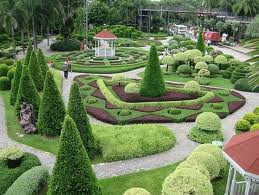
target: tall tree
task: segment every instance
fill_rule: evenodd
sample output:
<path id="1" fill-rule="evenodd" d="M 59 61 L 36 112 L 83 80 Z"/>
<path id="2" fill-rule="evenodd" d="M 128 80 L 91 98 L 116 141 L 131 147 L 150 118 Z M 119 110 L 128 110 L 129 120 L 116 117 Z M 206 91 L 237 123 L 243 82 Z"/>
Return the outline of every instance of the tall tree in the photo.
<path id="1" fill-rule="evenodd" d="M 202 32 L 201 30 L 198 35 L 198 37 L 196 45 L 196 49 L 197 49 L 204 53 L 205 51 L 205 46 Z"/>
<path id="2" fill-rule="evenodd" d="M 45 57 L 41 49 L 39 49 L 37 53 L 37 56 L 38 62 L 40 65 L 41 70 L 44 80 L 45 80 L 46 75 L 48 70 L 49 70 Z"/>
<path id="3" fill-rule="evenodd" d="M 79 194 L 98 195 L 102 195 L 101 189 L 98 184 L 94 171 L 92 170 L 91 163 L 85 149 L 76 126 L 72 118 L 68 116 L 66 116 L 64 121 L 59 148 L 57 159 L 54 166 L 53 173 L 49 183 L 49 187 L 48 194 L 52 195 L 61 194 Z"/>
<path id="4" fill-rule="evenodd" d="M 17 97 L 20 81 L 22 73 L 22 65 L 20 61 L 19 60 L 16 64 L 16 69 L 14 77 L 11 84 L 10 102 L 11 105 L 15 105 L 15 104 Z"/>
<path id="5" fill-rule="evenodd" d="M 233 5 L 233 12 L 238 15 L 241 16 L 248 16 L 252 17 L 256 15 L 258 12 L 259 14 L 259 0 L 238 0 L 236 4 Z"/>

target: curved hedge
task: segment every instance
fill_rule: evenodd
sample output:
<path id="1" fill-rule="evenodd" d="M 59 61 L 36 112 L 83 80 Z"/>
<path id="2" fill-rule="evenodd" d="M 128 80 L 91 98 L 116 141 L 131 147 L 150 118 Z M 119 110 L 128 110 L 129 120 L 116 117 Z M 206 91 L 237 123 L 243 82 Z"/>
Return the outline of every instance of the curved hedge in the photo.
<path id="1" fill-rule="evenodd" d="M 251 88 L 251 86 L 249 86 L 249 79 L 247 78 L 240 78 L 242 79 L 238 79 L 234 84 L 234 89 L 236 89 L 242 91 L 253 92 L 257 92 L 255 93 L 259 92 L 259 86 L 258 86 L 255 88 Z"/>
<path id="2" fill-rule="evenodd" d="M 151 195 L 151 193 L 146 190 L 142 188 L 131 188 L 129 189 L 122 194 L 124 195 Z"/>
<path id="3" fill-rule="evenodd" d="M 48 180 L 48 170 L 46 167 L 42 166 L 37 166 L 30 169 L 21 175 L 8 189 L 5 194 L 6 195 L 17 195 L 15 194 L 24 195 L 34 195 L 39 194 L 42 188 L 47 184 Z"/>
<path id="4" fill-rule="evenodd" d="M 209 195 L 213 195 L 213 189 L 212 184 L 211 184 L 209 179 L 204 175 L 197 170 L 190 168 L 182 168 L 177 170 L 176 170 L 166 178 L 163 184 L 162 189 L 162 195 L 179 195 L 186 194 Z"/>
<path id="5" fill-rule="evenodd" d="M 223 135 L 222 131 L 205 131 L 198 129 L 200 128 L 194 127 L 193 127 L 190 132 L 189 134 L 189 138 L 194 141 L 202 144 L 207 143 L 211 143 L 213 141 L 223 141 Z"/>

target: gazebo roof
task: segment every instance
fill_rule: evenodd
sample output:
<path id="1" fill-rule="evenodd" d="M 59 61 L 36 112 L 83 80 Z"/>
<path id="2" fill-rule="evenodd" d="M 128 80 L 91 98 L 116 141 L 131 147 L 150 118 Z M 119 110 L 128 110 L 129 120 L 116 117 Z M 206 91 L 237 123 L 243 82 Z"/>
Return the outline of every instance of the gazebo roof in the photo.
<path id="1" fill-rule="evenodd" d="M 94 39 L 98 39 L 111 40 L 117 39 L 117 37 L 112 33 L 106 29 L 103 30 L 95 35 L 94 38 Z"/>
<path id="2" fill-rule="evenodd" d="M 248 132 L 233 136 L 227 144 L 225 145 L 224 150 L 225 155 L 228 160 L 233 160 L 235 164 L 239 166 L 241 169 L 247 173 L 251 174 L 258 177 L 259 175 L 259 131 L 255 131 L 257 132 Z"/>

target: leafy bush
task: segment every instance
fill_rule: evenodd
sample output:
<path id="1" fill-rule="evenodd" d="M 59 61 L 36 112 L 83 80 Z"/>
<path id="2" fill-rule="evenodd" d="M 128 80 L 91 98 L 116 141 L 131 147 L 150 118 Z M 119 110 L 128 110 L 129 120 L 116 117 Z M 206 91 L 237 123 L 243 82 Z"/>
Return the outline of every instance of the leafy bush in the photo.
<path id="1" fill-rule="evenodd" d="M 192 74 L 192 70 L 191 66 L 187 65 L 183 64 L 185 65 L 182 65 L 178 66 L 176 73 L 183 76 L 190 76 Z"/>
<path id="2" fill-rule="evenodd" d="M 202 85 L 206 85 L 210 83 L 208 82 L 210 82 L 208 78 L 201 76 L 197 75 L 197 77 L 196 75 L 194 80 L 198 82 L 198 83 Z M 204 68 L 203 70 L 205 70 Z"/>
<path id="3" fill-rule="evenodd" d="M 93 104 L 97 102 L 98 100 L 95 98 L 91 97 L 87 99 L 87 103 L 89 104 Z"/>
<path id="4" fill-rule="evenodd" d="M 90 159 L 94 159 L 93 158 L 96 152 L 97 146 L 92 132 L 92 128 L 89 121 L 87 114 L 85 110 L 85 107 L 83 103 L 80 95 L 80 91 L 79 87 L 77 83 L 73 83 L 70 89 L 69 99 L 67 108 L 67 112 L 69 116 L 73 119 L 76 125 L 78 130 L 84 146 Z"/>
<path id="5" fill-rule="evenodd" d="M 207 169 L 209 171 L 211 180 L 219 176 L 220 170 L 219 164 L 214 156 L 206 152 L 200 151 L 196 151 L 198 152 L 194 152 L 187 158 L 187 162 L 190 161 L 195 161 L 205 166 Z"/>
<path id="6" fill-rule="evenodd" d="M 125 77 L 124 74 L 120 73 L 116 74 L 115 73 L 112 77 L 112 81 L 114 85 L 120 85 L 121 82 L 125 81 Z"/>
<path id="7" fill-rule="evenodd" d="M 244 119 L 241 119 L 237 121 L 235 125 L 235 129 L 237 132 L 244 131 L 249 131 L 251 126 L 249 122 L 250 121 L 248 121 Z"/>
<path id="8" fill-rule="evenodd" d="M 8 66 L 12 66 L 14 64 L 14 60 L 10 59 L 3 59 L 5 60 L 1 60 L 0 64 L 3 63 L 1 64 L 6 64 Z"/>
<path id="9" fill-rule="evenodd" d="M 48 194 L 54 195 L 55 194 L 88 194 L 101 195 L 102 193 L 97 181 L 96 176 L 92 168 L 91 163 L 88 156 L 75 123 L 74 123 L 73 119 L 66 115 L 61 133 L 58 155 L 53 169 L 53 173 L 50 179 L 48 189 Z"/>
<path id="10" fill-rule="evenodd" d="M 206 69 L 200 69 L 198 73 L 198 76 L 202 77 L 206 77 L 210 76 L 210 71 Z"/>
<path id="11" fill-rule="evenodd" d="M 52 51 L 69 51 L 80 50 L 80 42 L 77 40 L 64 40 L 51 44 L 51 46 L 50 47 Z"/>
<path id="12" fill-rule="evenodd" d="M 162 195 L 174 195 L 172 194 L 179 195 L 186 194 L 209 195 L 213 195 L 213 189 L 212 185 L 207 177 L 201 173 L 199 171 L 192 168 L 182 168 L 176 170 L 166 178 L 162 186 Z"/>
<path id="13" fill-rule="evenodd" d="M 8 77 L 11 82 L 12 80 L 13 79 L 15 74 L 16 68 L 15 67 L 11 69 L 10 69 L 7 74 L 7 78 Z"/>
<path id="14" fill-rule="evenodd" d="M 129 189 L 122 194 L 124 195 L 151 195 L 151 193 L 146 190 L 142 188 L 131 188 Z"/>
<path id="15" fill-rule="evenodd" d="M 250 129 L 250 131 L 259 131 L 259 123 L 255 123 L 257 124 L 252 125 Z"/>
<path id="16" fill-rule="evenodd" d="M 216 131 L 221 130 L 222 125 L 221 122 L 221 121 L 217 114 L 210 112 L 204 112 L 199 115 L 198 116 L 195 121 L 196 127 L 202 130 L 211 131 Z M 209 120 L 209 124 L 208 122 Z"/>
<path id="17" fill-rule="evenodd" d="M 176 170 L 184 168 L 189 168 L 197 170 L 204 175 L 210 180 L 210 175 L 207 169 L 203 164 L 199 163 L 196 161 L 188 160 L 190 161 L 184 161 L 177 166 Z"/>
<path id="18" fill-rule="evenodd" d="M 227 64 L 228 62 L 227 58 L 223 55 L 217 55 L 219 56 L 215 57 L 214 61 L 215 63 L 220 65 L 223 64 Z"/>
<path id="19" fill-rule="evenodd" d="M 194 141 L 202 144 L 205 143 L 211 143 L 213 141 L 222 141 L 223 139 L 223 135 L 222 131 L 204 131 L 196 127 L 192 127 L 191 130 L 189 134 L 189 138 Z"/>
<path id="20" fill-rule="evenodd" d="M 121 160 L 149 155 L 165 151 L 171 148 L 175 145 L 176 141 L 175 135 L 167 128 L 161 125 L 151 124 L 137 124 L 139 125 L 113 126 L 104 126 L 102 125 L 96 126 L 93 130 L 95 136 L 100 150 L 105 161 L 110 161 Z"/>
<path id="21" fill-rule="evenodd" d="M 219 67 L 217 65 L 213 64 L 208 64 L 208 70 L 212 76 L 213 75 L 220 73 L 219 72 Z"/>
<path id="22" fill-rule="evenodd" d="M 203 58 L 204 61 L 208 63 L 213 62 L 213 57 L 209 55 L 205 55 Z"/>
<path id="23" fill-rule="evenodd" d="M 258 115 L 259 115 L 259 106 L 257 106 L 254 110 L 253 112 Z"/>
<path id="24" fill-rule="evenodd" d="M 200 62 L 205 62 L 202 56 L 198 56 L 194 58 L 194 63 L 198 64 L 196 63 Z"/>
<path id="25" fill-rule="evenodd" d="M 126 85 L 125 88 L 125 92 L 128 93 L 139 93 L 139 84 L 135 83 L 130 83 Z"/>
<path id="26" fill-rule="evenodd" d="M 17 97 L 18 90 L 19 88 L 20 80 L 22 73 L 22 66 L 21 62 L 18 61 L 16 67 L 16 69 L 14 77 L 12 82 L 11 83 L 11 87 L 10 102 L 11 105 L 15 105 L 15 104 Z"/>
<path id="27" fill-rule="evenodd" d="M 19 148 L 14 146 L 10 146 L 8 147 L 7 147 L 3 149 L 0 150 L 0 159 L 3 160 L 16 160 L 20 159 L 23 155 L 24 154 L 23 151 Z"/>
<path id="28" fill-rule="evenodd" d="M 174 63 L 175 62 L 173 57 L 169 55 L 167 56 L 166 56 L 162 59 L 162 63 L 168 65 L 173 65 Z"/>
<path id="29" fill-rule="evenodd" d="M 182 52 L 180 52 L 176 54 L 174 58 L 176 61 L 184 62 L 188 60 L 188 56 L 184 53 Z"/>
<path id="30" fill-rule="evenodd" d="M 255 88 L 251 88 L 251 86 L 249 84 L 249 78 L 240 78 L 242 79 L 238 79 L 235 83 L 234 85 L 234 89 L 236 89 L 242 91 L 255 92 L 259 92 L 259 86 L 258 86 Z"/>
<path id="31" fill-rule="evenodd" d="M 215 103 L 211 105 L 212 108 L 216 110 L 219 110 L 223 108 L 223 105 L 216 103 Z"/>
<path id="32" fill-rule="evenodd" d="M 256 120 L 257 116 L 255 113 L 251 112 L 250 113 L 246 113 L 243 118 L 244 119 L 248 121 L 251 125 L 254 124 L 255 120 Z"/>
<path id="33" fill-rule="evenodd" d="M 0 64 L 0 77 L 5 76 L 7 76 L 8 70 L 9 72 L 9 67 L 5 64 Z"/>
<path id="34" fill-rule="evenodd" d="M 202 56 L 202 52 L 197 49 L 192 49 L 194 50 L 188 50 L 184 52 L 188 57 L 189 60 L 193 60 L 194 58 L 198 56 Z"/>
<path id="35" fill-rule="evenodd" d="M 165 94 L 165 85 L 159 62 L 159 60 L 155 46 L 151 46 L 148 63 L 145 69 L 144 77 L 142 80 L 140 90 L 140 94 L 143 96 L 150 97 L 154 97 L 163 96 L 161 95 Z"/>
<path id="36" fill-rule="evenodd" d="M 184 85 L 185 90 L 186 89 L 188 89 L 191 93 L 195 93 L 200 92 L 201 88 L 200 90 L 200 86 L 198 82 L 194 81 L 190 81 L 188 82 Z"/>
<path id="37" fill-rule="evenodd" d="M 46 167 L 41 166 L 37 166 L 30 169 L 21 175 L 8 189 L 5 194 L 6 195 L 13 195 L 17 194 L 22 195 L 36 194 L 40 193 L 41 189 L 47 184 L 48 180 L 48 171 Z"/>
<path id="38" fill-rule="evenodd" d="M 202 144 L 200 145 L 196 148 L 195 149 L 193 152 L 206 152 L 214 156 L 216 160 L 218 163 L 220 170 L 224 170 L 226 168 L 227 164 L 227 162 L 223 154 L 222 149 L 219 148 L 219 147 L 212 144 Z"/>
<path id="39" fill-rule="evenodd" d="M 0 194 L 4 194 L 10 186 L 14 183 L 17 178 L 25 172 L 33 167 L 41 165 L 39 160 L 38 157 L 28 153 L 24 153 L 21 159 L 21 162 L 19 166 L 13 169 L 8 168 L 8 167 L 5 161 L 1 160 L 0 161 L 0 176 L 1 174 L 0 181 L 1 185 L 0 186 Z"/>
<path id="40" fill-rule="evenodd" d="M 37 129 L 42 135 L 51 136 L 59 136 L 61 132 L 62 126 L 66 112 L 64 103 L 59 90 L 54 80 L 52 73 L 48 70 L 46 77 L 43 92 L 42 98 L 39 111 L 38 123 L 37 124 Z"/>
<path id="41" fill-rule="evenodd" d="M 9 78 L 5 76 L 1 76 L 3 77 L 0 77 L 0 91 L 9 90 L 11 89 L 11 82 Z"/>
<path id="42" fill-rule="evenodd" d="M 123 109 L 117 113 L 119 114 L 117 115 L 122 116 L 129 116 L 131 114 L 130 110 L 124 109 Z"/>
<path id="43" fill-rule="evenodd" d="M 208 66 L 206 62 L 198 62 L 195 66 L 195 70 L 198 71 L 202 69 L 208 69 Z"/>
<path id="44" fill-rule="evenodd" d="M 174 115 L 178 115 L 181 114 L 181 110 L 173 108 L 172 108 L 168 110 L 168 114 Z"/>

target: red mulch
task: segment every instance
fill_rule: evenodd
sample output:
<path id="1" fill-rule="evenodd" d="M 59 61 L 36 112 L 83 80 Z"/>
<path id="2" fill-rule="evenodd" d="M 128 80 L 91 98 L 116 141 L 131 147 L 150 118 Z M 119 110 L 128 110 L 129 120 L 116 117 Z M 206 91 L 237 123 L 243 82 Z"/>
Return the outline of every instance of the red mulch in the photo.
<path id="1" fill-rule="evenodd" d="M 98 89 L 93 93 L 91 94 L 92 96 L 105 100 L 107 99 L 105 97 L 99 89 Z"/>
<path id="2" fill-rule="evenodd" d="M 177 106 L 174 108 L 183 109 L 196 110 L 202 109 L 200 108 L 204 105 L 191 105 L 189 106 Z"/>
<path id="3" fill-rule="evenodd" d="M 245 101 L 232 101 L 234 102 L 229 102 L 228 104 L 229 114 L 232 114 L 233 113 L 240 108 L 245 104 Z"/>
<path id="4" fill-rule="evenodd" d="M 207 103 L 211 103 L 224 102 L 224 101 L 221 97 L 217 96 L 215 96 L 215 97 L 211 99 L 208 101 L 207 102 Z"/>
<path id="5" fill-rule="evenodd" d="M 93 81 L 87 84 L 95 88 L 99 88 L 98 87 L 96 80 Z"/>
<path id="6" fill-rule="evenodd" d="M 112 124 L 117 124 L 117 120 L 104 110 L 99 108 L 87 106 L 86 109 L 87 113 L 94 117 L 95 118 L 104 122 Z"/>
<path id="7" fill-rule="evenodd" d="M 163 109 L 155 107 L 149 106 L 144 106 L 146 107 L 135 109 L 133 109 L 133 110 L 145 112 L 153 112 L 158 111 Z"/>
<path id="8" fill-rule="evenodd" d="M 231 91 L 230 93 L 234 96 L 235 96 L 243 100 L 246 100 L 246 98 L 242 95 L 239 93 L 235 91 Z"/>
<path id="9" fill-rule="evenodd" d="M 168 123 L 172 122 L 172 119 L 170 118 L 165 117 L 157 115 L 146 115 L 144 116 L 143 116 L 135 118 L 129 120 L 129 122 L 140 123 L 155 123 L 153 122 L 160 123 Z"/>
<path id="10" fill-rule="evenodd" d="M 108 103 L 106 99 L 106 108 L 109 109 L 118 109 L 120 107 L 116 107 L 118 106 L 111 104 L 109 101 Z"/>

